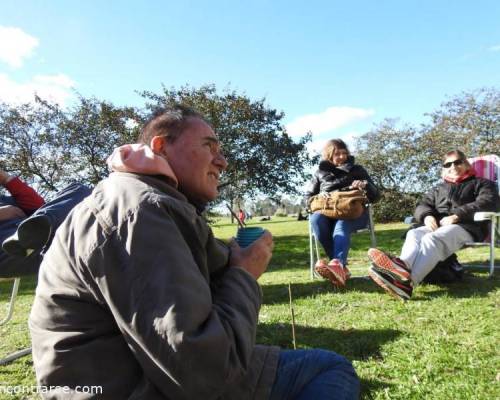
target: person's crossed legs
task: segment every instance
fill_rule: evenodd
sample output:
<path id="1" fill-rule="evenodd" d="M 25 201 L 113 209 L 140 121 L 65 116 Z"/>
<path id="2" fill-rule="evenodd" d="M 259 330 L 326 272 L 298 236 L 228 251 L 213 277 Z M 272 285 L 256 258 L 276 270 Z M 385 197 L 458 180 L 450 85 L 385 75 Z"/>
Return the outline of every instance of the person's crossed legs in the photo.
<path id="1" fill-rule="evenodd" d="M 21 221 L 17 222 L 17 229 L 3 240 L 2 247 L 5 252 L 12 256 L 21 257 L 25 257 L 29 256 L 33 253 L 40 252 L 46 244 L 50 242 L 54 232 L 63 221 L 74 206 L 91 193 L 89 188 L 81 184 L 73 183 L 68 186 L 57 193 L 53 200 L 45 204 L 37 210 L 29 217 Z"/>
<path id="2" fill-rule="evenodd" d="M 287 350 L 281 351 L 275 380 L 269 400 L 305 400 L 309 399 L 338 400 L 358 399 L 360 388 L 359 380 L 350 361 L 342 356 L 330 351 L 319 349 L 310 350 Z"/>

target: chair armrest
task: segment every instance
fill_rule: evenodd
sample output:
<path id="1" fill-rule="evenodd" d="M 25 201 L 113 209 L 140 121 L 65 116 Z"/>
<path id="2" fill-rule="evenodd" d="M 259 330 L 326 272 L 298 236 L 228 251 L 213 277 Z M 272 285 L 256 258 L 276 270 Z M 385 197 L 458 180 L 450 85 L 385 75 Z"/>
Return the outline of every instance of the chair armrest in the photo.
<path id="1" fill-rule="evenodd" d="M 496 218 L 500 217 L 500 213 L 490 212 L 476 212 L 474 215 L 474 221 L 478 221 L 493 220 L 491 219 Z"/>

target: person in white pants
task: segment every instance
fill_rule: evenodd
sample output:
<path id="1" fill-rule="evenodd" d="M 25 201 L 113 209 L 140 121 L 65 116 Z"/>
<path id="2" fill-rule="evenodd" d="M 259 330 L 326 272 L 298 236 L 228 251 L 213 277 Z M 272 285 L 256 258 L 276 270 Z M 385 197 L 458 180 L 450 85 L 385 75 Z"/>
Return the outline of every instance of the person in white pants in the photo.
<path id="1" fill-rule="evenodd" d="M 410 230 L 408 233 L 399 258 L 411 269 L 411 279 L 414 285 L 418 284 L 431 272 L 438 262 L 444 260 L 463 247 L 468 242 L 474 241 L 472 235 L 459 225 L 453 224 L 441 226 L 434 231 L 427 226 L 420 227 Z"/>
<path id="2" fill-rule="evenodd" d="M 372 264 L 369 270 L 370 278 L 394 297 L 406 300 L 411 297 L 414 287 L 421 282 L 434 268 L 439 262 L 444 260 L 461 248 L 468 242 L 484 240 L 488 232 L 488 221 L 474 221 L 474 213 L 481 211 L 497 211 L 500 207 L 500 201 L 496 187 L 492 181 L 476 177 L 465 155 L 462 151 L 456 149 L 444 154 L 442 175 L 443 181 L 426 194 L 416 207 L 414 217 L 421 226 L 409 231 L 399 257 L 395 257 L 373 248 L 367 252 Z"/>

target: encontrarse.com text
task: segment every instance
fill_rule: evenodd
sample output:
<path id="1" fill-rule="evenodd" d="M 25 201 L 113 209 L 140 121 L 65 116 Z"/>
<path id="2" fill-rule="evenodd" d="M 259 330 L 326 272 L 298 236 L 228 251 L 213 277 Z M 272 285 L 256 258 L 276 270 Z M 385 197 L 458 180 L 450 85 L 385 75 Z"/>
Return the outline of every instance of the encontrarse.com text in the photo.
<path id="1" fill-rule="evenodd" d="M 67 386 L 24 386 L 20 385 L 16 386 L 1 385 L 0 383 L 0 394 L 5 394 L 16 395 L 20 394 L 49 393 L 59 392 L 60 393 L 73 393 L 98 394 L 103 394 L 102 386 L 76 386 L 71 388 Z"/>

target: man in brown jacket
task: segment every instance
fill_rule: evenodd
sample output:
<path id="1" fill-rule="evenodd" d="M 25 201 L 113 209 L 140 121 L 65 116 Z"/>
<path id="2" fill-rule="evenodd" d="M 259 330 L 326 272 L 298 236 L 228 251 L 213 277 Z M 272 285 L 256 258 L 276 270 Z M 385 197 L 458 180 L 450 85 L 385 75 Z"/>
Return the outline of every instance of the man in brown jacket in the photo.
<path id="1" fill-rule="evenodd" d="M 46 397 L 82 399 L 97 397 L 101 399 L 293 399 L 324 372 L 330 385 L 321 389 L 344 397 L 315 397 L 320 398 L 356 398 L 358 387 L 357 377 L 349 362 L 335 353 L 323 351 L 282 352 L 276 347 L 255 345 L 255 334 L 262 294 L 257 280 L 266 269 L 272 254 L 273 242 L 271 234 L 267 232 L 246 249 L 233 242 L 229 247 L 215 238 L 201 214 L 207 203 L 217 197 L 220 174 L 227 166 L 217 136 L 200 115 L 181 107 L 155 113 L 143 128 L 139 143 L 118 148 L 107 161 L 114 173 L 98 185 L 92 194 L 76 208 L 59 230 L 42 264 L 35 300 L 30 317 L 34 364 L 39 385 L 50 390 Z M 294 377 L 279 372 L 288 363 L 283 354 L 295 353 L 303 365 L 302 384 Z M 318 370 L 316 358 L 330 356 L 328 363 Z M 343 395 L 344 387 L 349 389 L 350 397 Z"/>

